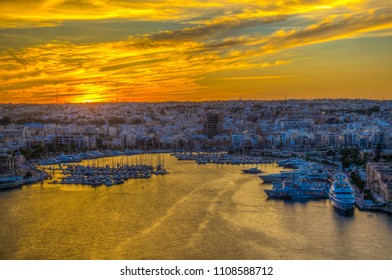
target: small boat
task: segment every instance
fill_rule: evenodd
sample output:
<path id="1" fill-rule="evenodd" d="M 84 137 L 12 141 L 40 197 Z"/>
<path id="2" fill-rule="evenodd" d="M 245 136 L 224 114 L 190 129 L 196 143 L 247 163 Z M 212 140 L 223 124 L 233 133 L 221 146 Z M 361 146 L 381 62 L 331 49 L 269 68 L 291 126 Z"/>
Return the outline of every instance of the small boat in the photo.
<path id="1" fill-rule="evenodd" d="M 120 178 L 116 178 L 118 179 L 114 179 L 113 182 L 114 185 L 121 184 L 125 183 L 124 182 L 124 180 Z"/>
<path id="2" fill-rule="evenodd" d="M 91 184 L 92 187 L 97 187 L 102 185 L 103 184 L 102 181 L 96 180 L 98 181 L 92 181 Z"/>
<path id="3" fill-rule="evenodd" d="M 242 170 L 243 173 L 250 174 L 259 174 L 263 172 L 256 167 L 252 167 L 254 168 L 250 168 L 248 169 Z"/>
<path id="4" fill-rule="evenodd" d="M 114 184 L 112 179 L 106 179 L 105 181 L 105 185 L 108 186 L 106 187 L 113 186 L 113 184 Z"/>

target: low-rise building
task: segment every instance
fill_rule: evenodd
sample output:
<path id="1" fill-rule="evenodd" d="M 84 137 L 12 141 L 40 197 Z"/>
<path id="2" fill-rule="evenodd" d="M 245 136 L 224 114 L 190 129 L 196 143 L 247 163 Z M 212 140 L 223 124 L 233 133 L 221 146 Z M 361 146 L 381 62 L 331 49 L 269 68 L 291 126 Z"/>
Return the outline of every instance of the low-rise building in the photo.
<path id="1" fill-rule="evenodd" d="M 15 159 L 13 156 L 4 154 L 1 154 L 0 157 L 0 175 L 2 174 L 6 174 L 12 172 L 15 168 Z"/>
<path id="2" fill-rule="evenodd" d="M 392 202 L 392 163 L 383 163 L 373 162 L 371 163 L 367 163 L 366 167 L 367 183 L 368 188 L 375 191 L 381 195 L 387 202 Z"/>

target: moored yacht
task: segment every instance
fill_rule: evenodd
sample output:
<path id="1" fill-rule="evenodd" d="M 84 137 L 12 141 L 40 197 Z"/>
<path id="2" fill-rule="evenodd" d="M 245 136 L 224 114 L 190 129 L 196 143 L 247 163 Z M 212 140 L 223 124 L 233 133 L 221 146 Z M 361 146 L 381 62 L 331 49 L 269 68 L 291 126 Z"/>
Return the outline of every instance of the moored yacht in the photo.
<path id="1" fill-rule="evenodd" d="M 23 182 L 23 177 L 19 176 L 14 176 L 12 177 L 0 177 L 0 189 L 4 189 L 17 187 L 22 186 Z"/>
<path id="2" fill-rule="evenodd" d="M 329 197 L 331 204 L 334 208 L 345 212 L 349 212 L 354 209 L 355 199 L 351 186 L 347 178 L 344 174 L 339 174 L 336 176 L 336 180 L 332 183 L 331 189 L 330 187 Z"/>
<path id="3" fill-rule="evenodd" d="M 302 179 L 298 179 L 283 181 L 280 183 L 274 183 L 272 189 L 264 189 L 265 193 L 267 194 L 269 198 L 294 199 L 320 199 L 328 197 L 328 187 L 330 186 L 322 182 L 309 181 L 304 178 L 300 178 Z"/>

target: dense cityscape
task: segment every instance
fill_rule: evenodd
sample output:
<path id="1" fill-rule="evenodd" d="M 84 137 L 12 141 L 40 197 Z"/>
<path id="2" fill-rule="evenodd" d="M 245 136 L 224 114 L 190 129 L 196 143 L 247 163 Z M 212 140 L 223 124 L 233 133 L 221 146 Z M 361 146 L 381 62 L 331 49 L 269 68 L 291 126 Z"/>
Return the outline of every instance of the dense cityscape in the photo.
<path id="1" fill-rule="evenodd" d="M 224 101 L 197 103 L 193 102 L 145 103 L 105 103 L 34 105 L 26 104 L 1 104 L 0 129 L 1 169 L 2 177 L 16 175 L 24 176 L 26 184 L 46 179 L 46 173 L 36 168 L 36 164 L 51 164 L 65 162 L 79 161 L 92 155 L 87 152 L 96 152 L 100 157 L 109 156 L 167 152 L 176 153 L 213 153 L 222 152 L 235 155 L 260 156 L 271 158 L 286 158 L 297 157 L 329 165 L 342 171 L 351 172 L 351 180 L 365 194 L 387 205 L 392 202 L 391 166 L 392 154 L 392 101 L 340 99 L 336 100 Z M 391 211 L 389 206 L 384 209 Z"/>
<path id="2" fill-rule="evenodd" d="M 195 103 L 188 102 L 178 103 L 105 103 L 36 105 L 22 104 L 0 104 L 0 119 L 1 151 L 5 153 L 23 149 L 34 149 L 40 147 L 46 148 L 38 157 L 54 155 L 63 152 L 73 152 L 98 149 L 180 150 L 205 151 L 235 151 L 250 152 L 262 149 L 273 151 L 289 150 L 294 151 L 306 151 L 323 148 L 355 147 L 372 154 L 378 146 L 384 154 L 392 149 L 392 102 L 388 101 L 344 99 L 340 100 L 299 100 L 277 101 L 226 101 Z"/>

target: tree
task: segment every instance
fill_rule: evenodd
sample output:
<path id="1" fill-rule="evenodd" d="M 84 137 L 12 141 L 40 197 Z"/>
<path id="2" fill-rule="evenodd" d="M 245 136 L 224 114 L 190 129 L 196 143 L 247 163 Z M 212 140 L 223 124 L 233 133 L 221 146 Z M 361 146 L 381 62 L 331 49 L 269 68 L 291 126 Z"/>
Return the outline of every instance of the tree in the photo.
<path id="1" fill-rule="evenodd" d="M 140 118 L 136 118 L 132 120 L 131 123 L 131 124 L 136 125 L 142 124 L 143 122 Z"/>
<path id="2" fill-rule="evenodd" d="M 11 123 L 11 118 L 8 116 L 3 116 L 5 117 L 0 118 L 0 125 L 7 125 Z"/>
<path id="3" fill-rule="evenodd" d="M 25 179 L 28 178 L 32 177 L 34 175 L 29 171 L 27 171 L 24 177 Z"/>
<path id="4" fill-rule="evenodd" d="M 343 170 L 344 170 L 350 166 L 350 162 L 349 159 L 345 158 L 342 158 L 341 161 L 342 166 Z"/>
<path id="5" fill-rule="evenodd" d="M 376 148 L 376 155 L 374 159 L 375 161 L 379 161 L 382 148 L 382 146 L 379 142 L 379 144 L 377 144 L 375 150 Z"/>
<path id="6" fill-rule="evenodd" d="M 352 182 L 358 187 L 361 192 L 363 191 L 365 187 L 365 183 L 361 178 L 358 173 L 354 172 L 351 172 L 350 177 Z"/>
<path id="7" fill-rule="evenodd" d="M 342 149 L 341 149 L 340 153 L 341 155 L 341 159 L 342 167 L 345 168 L 349 167 L 352 164 L 360 165 L 364 165 L 366 163 L 365 162 L 360 156 L 359 149 L 357 148 L 350 148 L 346 147 Z"/>
<path id="8" fill-rule="evenodd" d="M 118 117 L 114 117 L 110 118 L 108 122 L 110 124 L 108 125 L 124 124 L 125 122 L 126 121 L 122 118 Z"/>
<path id="9" fill-rule="evenodd" d="M 20 151 L 23 156 L 28 160 L 32 159 L 31 158 L 31 150 L 26 148 L 22 148 Z"/>
<path id="10" fill-rule="evenodd" d="M 335 154 L 335 151 L 332 150 L 328 150 L 326 154 L 328 156 L 335 156 L 336 152 Z"/>

